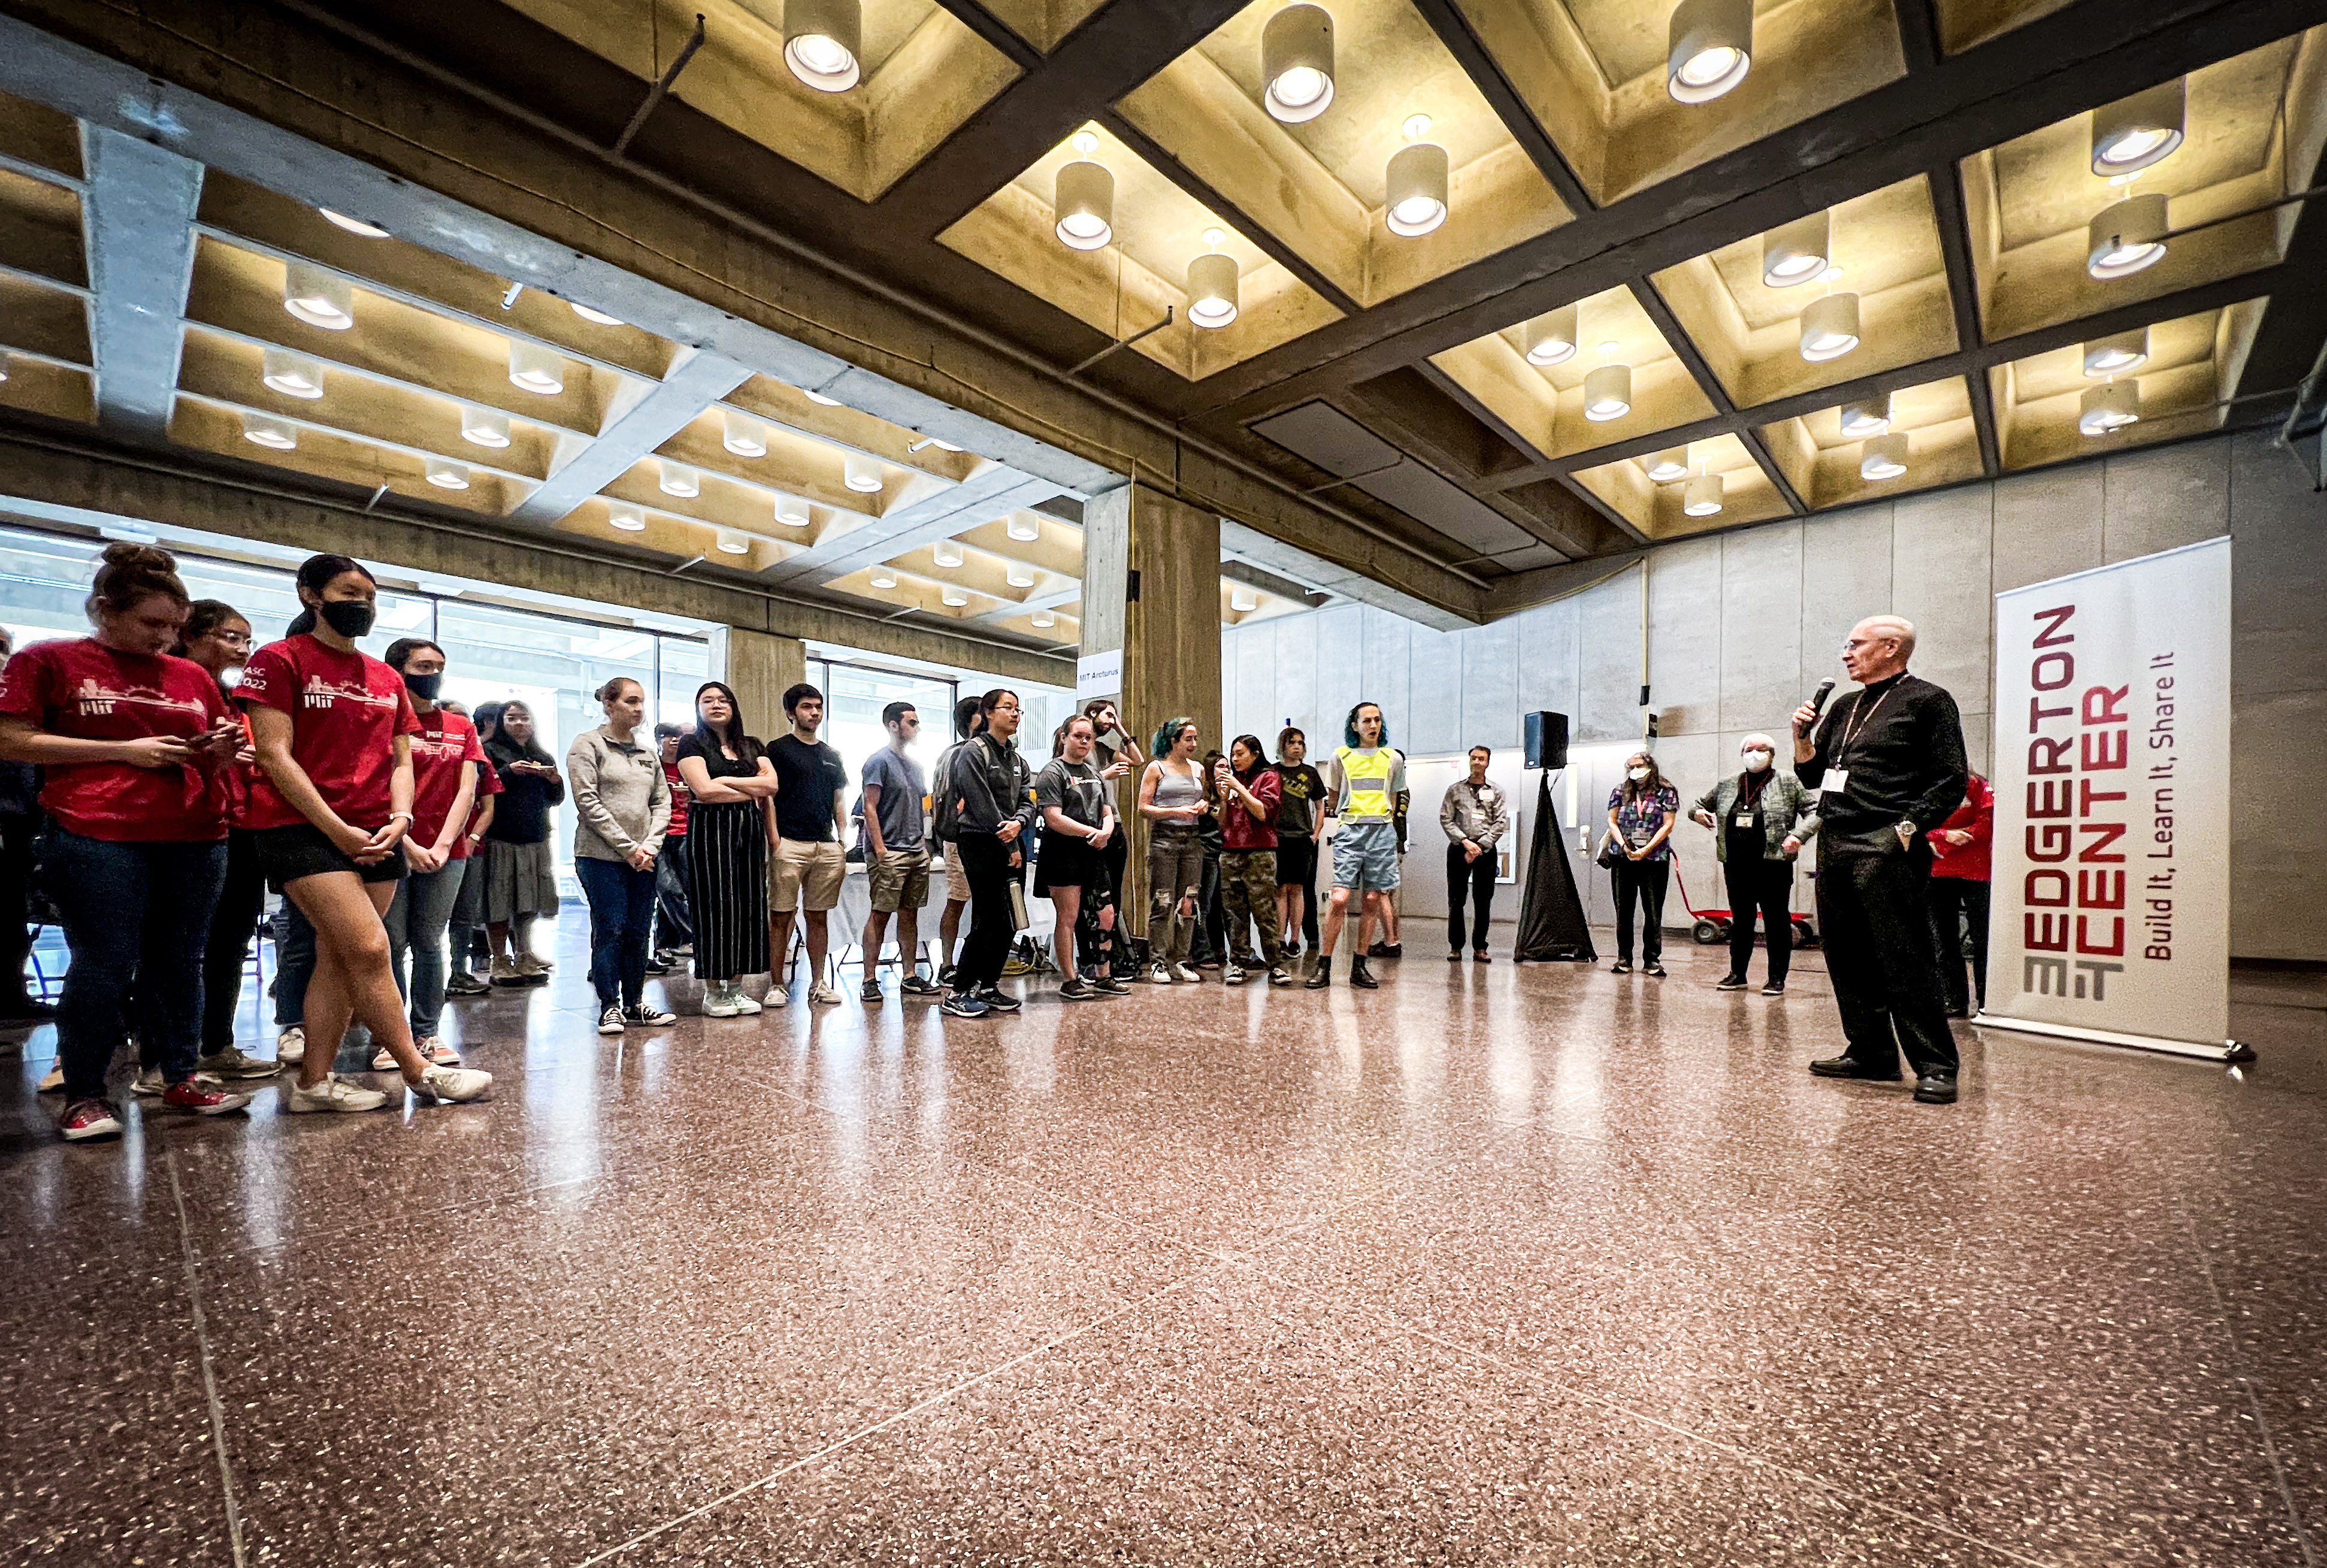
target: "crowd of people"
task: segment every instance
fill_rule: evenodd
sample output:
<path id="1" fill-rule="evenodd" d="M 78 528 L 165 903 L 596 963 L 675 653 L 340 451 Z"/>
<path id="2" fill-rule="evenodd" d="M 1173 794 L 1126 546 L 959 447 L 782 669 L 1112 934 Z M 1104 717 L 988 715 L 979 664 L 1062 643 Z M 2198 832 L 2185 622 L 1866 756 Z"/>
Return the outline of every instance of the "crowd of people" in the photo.
<path id="1" fill-rule="evenodd" d="M 1048 761 L 1030 763 L 1019 695 L 1000 687 L 956 705 L 950 742 L 925 777 L 916 708 L 891 703 L 852 810 L 847 767 L 820 734 L 825 695 L 802 682 L 782 695 L 788 731 L 766 742 L 749 734 L 735 692 L 715 680 L 696 690 L 692 726 L 648 725 L 645 686 L 619 676 L 594 693 L 604 719 L 554 759 L 523 702 L 481 704 L 472 716 L 444 698 L 444 649 L 416 637 L 365 655 L 378 594 L 371 573 L 347 556 L 314 555 L 297 573 L 298 618 L 264 647 L 231 605 L 190 598 L 167 552 L 123 543 L 106 550 L 87 605 L 93 635 L 0 652 L 0 891 L 21 907 L 35 880 L 57 909 L 71 956 L 55 1014 L 61 1135 L 76 1142 L 121 1131 L 107 1078 L 126 1042 L 139 1053 L 132 1091 L 192 1115 L 241 1109 L 253 1082 L 295 1069 L 283 1102 L 289 1112 L 367 1112 L 389 1097 L 332 1068 L 350 1041 L 424 1100 L 469 1102 L 490 1088 L 440 1031 L 447 999 L 547 982 L 532 928 L 558 906 L 552 810 L 570 803 L 601 1034 L 676 1023 L 645 992 L 649 976 L 691 966 L 706 1016 L 729 1018 L 787 1005 L 794 931 L 808 957 L 807 1003 L 838 1005 L 828 929 L 854 857 L 864 863 L 862 1002 L 877 1005 L 893 926 L 897 993 L 966 1020 L 1018 1012 L 1023 998 L 1001 985 L 1035 896 L 1051 901 L 1059 998 L 1074 1003 L 1127 993 L 1132 983 L 1332 986 L 1344 940 L 1348 985 L 1378 987 L 1370 960 L 1403 955 L 1397 905 L 1413 796 L 1381 707 L 1359 702 L 1319 768 L 1300 728 L 1209 751 L 1193 718 L 1167 718 L 1140 747 L 1110 699 L 1090 702 L 1050 735 Z M 1758 914 L 1768 945 L 1767 995 L 1785 992 L 1796 857 L 1823 831 L 1821 912 L 1849 1050 L 1812 1069 L 1832 1077 L 1895 1078 L 1903 1044 L 1925 1098 L 1953 1097 L 1954 1057 L 1943 1018 L 1985 1000 L 1986 865 L 1994 797 L 1964 768 L 1951 699 L 1904 673 L 1912 627 L 1878 617 L 1844 651 L 1861 688 L 1822 716 L 1812 703 L 1795 715 L 1792 771 L 1765 733 L 1744 738 L 1740 770 L 1701 794 L 1687 817 L 1714 833 L 1733 911 L 1726 991 L 1744 988 Z M 1613 879 L 1618 974 L 1637 972 L 1660 977 L 1662 916 L 1681 795 L 1643 750 L 1610 797 L 1600 860 Z M 1485 963 L 1508 806 L 1481 745 L 1443 798 L 1449 961 Z M 275 1058 L 242 1051 L 233 1022 L 266 889 L 277 890 Z M 1145 822 L 1146 938 L 1125 930 L 1129 810 Z M 936 960 L 924 974 L 921 919 L 939 865 L 946 878 Z M 49 1011 L 23 991 L 20 945 L 0 1014 L 23 1023 Z M 1321 911 L 1313 891 L 1328 843 L 1332 879 Z"/>

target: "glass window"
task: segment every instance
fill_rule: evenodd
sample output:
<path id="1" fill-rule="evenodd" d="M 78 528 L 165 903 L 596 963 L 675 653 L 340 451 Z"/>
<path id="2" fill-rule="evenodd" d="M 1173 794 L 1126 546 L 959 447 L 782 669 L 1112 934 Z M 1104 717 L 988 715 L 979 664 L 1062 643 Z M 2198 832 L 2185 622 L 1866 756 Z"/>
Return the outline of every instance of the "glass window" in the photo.
<path id="1" fill-rule="evenodd" d="M 939 753 L 949 742 L 950 711 L 955 699 L 956 682 L 940 677 L 894 671 L 823 659 L 810 659 L 806 678 L 827 695 L 827 714 L 820 737 L 840 752 L 847 771 L 852 814 L 861 793 L 863 764 L 878 750 L 890 742 L 882 714 L 891 702 L 913 704 L 921 723 L 921 733 L 907 752 L 929 779 Z"/>

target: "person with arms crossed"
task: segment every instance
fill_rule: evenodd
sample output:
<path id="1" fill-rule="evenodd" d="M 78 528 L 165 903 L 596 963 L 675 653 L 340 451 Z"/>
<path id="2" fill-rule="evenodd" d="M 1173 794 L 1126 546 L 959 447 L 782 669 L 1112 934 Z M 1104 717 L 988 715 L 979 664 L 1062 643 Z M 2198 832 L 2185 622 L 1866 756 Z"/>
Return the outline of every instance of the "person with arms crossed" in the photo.
<path id="1" fill-rule="evenodd" d="M 1809 1064 L 1816 1076 L 1896 1081 L 1902 1050 L 1916 1075 L 1915 1101 L 1948 1105 L 1958 1098 L 1958 1057 L 1949 1022 L 1930 928 L 1928 885 L 1932 857 L 1930 837 L 1965 799 L 1968 772 L 1958 710 L 1951 694 L 1907 672 L 1917 642 L 1913 623 L 1895 615 L 1877 615 L 1855 625 L 1842 649 L 1844 667 L 1861 688 L 1836 702 L 1821 720 L 1812 701 L 1793 714 L 1794 756 L 1800 782 L 1819 792 L 1818 924 L 1846 1043 L 1842 1054 Z"/>
<path id="2" fill-rule="evenodd" d="M 636 738 L 647 708 L 644 687 L 634 678 L 615 676 L 596 692 L 606 723 L 575 738 L 565 761 L 576 812 L 573 861 L 591 913 L 592 961 L 590 974 L 599 1005 L 598 1033 L 618 1036 L 629 1026 L 660 1028 L 677 1022 L 675 1015 L 644 1002 L 643 988 L 649 963 L 659 859 L 669 816 L 669 792 L 659 753 Z"/>
<path id="3" fill-rule="evenodd" d="M 864 972 L 862 1001 L 874 1003 L 883 999 L 877 966 L 892 914 L 896 918 L 902 995 L 940 995 L 942 987 L 920 974 L 919 918 L 930 894 L 931 860 L 925 835 L 924 799 L 928 792 L 920 766 L 907 752 L 921 731 L 917 709 L 910 703 L 892 702 L 882 715 L 889 743 L 868 758 L 862 770 L 864 819 L 870 910 L 863 934 Z"/>
<path id="4" fill-rule="evenodd" d="M 1334 887 L 1323 921 L 1318 956 L 1306 985 L 1313 990 L 1331 985 L 1331 959 L 1343 927 L 1351 893 L 1359 894 L 1360 909 L 1350 970 L 1350 983 L 1363 989 L 1378 988 L 1367 965 L 1369 922 L 1381 912 L 1399 883 L 1395 817 L 1395 801 L 1407 791 L 1403 756 L 1392 749 L 1379 705 L 1361 701 L 1351 709 L 1344 726 L 1344 744 L 1334 751 L 1327 778 L 1328 796 L 1340 826 L 1333 840 Z"/>
<path id="5" fill-rule="evenodd" d="M 770 970 L 767 855 L 777 778 L 758 741 L 746 733 L 735 695 L 724 682 L 704 682 L 696 695 L 696 728 L 678 747 L 678 765 L 690 793 L 689 906 L 695 930 L 693 969 L 706 987 L 701 1011 L 707 1018 L 758 1014 L 762 1005 L 742 988 L 739 977 Z"/>
<path id="6" fill-rule="evenodd" d="M 1020 1011 L 1020 998 L 1000 993 L 997 985 L 1017 927 L 1012 900 L 1035 814 L 1029 771 L 1014 742 L 1022 714 L 1017 693 L 995 687 L 979 698 L 980 728 L 955 755 L 946 781 L 956 842 L 972 894 L 971 928 L 941 1010 L 950 1016 L 975 1017 Z"/>
<path id="7" fill-rule="evenodd" d="M 1461 961 L 1465 935 L 1464 907 L 1466 898 L 1472 907 L 1470 929 L 1475 962 L 1489 963 L 1490 919 L 1500 861 L 1497 847 L 1508 826 L 1508 811 L 1502 790 L 1486 780 L 1492 751 L 1483 745 L 1472 747 L 1467 757 L 1468 774 L 1449 786 L 1441 802 L 1440 823 L 1449 841 L 1447 855 L 1449 961 Z"/>
<path id="8" fill-rule="evenodd" d="M 846 767 L 837 751 L 816 738 L 824 714 L 825 695 L 812 685 L 799 682 L 784 692 L 783 705 L 792 728 L 769 744 L 766 751 L 778 777 L 770 862 L 770 952 L 777 980 L 769 995 L 770 1004 L 781 1005 L 789 994 L 785 972 L 796 911 L 800 915 L 811 968 L 807 997 L 813 1003 L 837 1004 L 844 997 L 827 982 L 828 911 L 837 903 L 847 868 L 839 834 L 846 820 Z"/>

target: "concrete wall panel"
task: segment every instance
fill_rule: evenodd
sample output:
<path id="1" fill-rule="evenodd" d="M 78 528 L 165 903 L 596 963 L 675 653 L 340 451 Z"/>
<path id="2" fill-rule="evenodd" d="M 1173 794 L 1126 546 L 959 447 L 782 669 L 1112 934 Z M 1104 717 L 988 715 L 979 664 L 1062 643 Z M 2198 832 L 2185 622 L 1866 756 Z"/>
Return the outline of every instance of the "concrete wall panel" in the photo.
<path id="1" fill-rule="evenodd" d="M 1927 496 L 1903 498 L 1895 503 L 1893 518 L 1893 609 L 1916 624 L 1920 639 L 1912 666 L 1918 674 L 1950 690 L 1964 711 L 1987 711 L 1989 703 L 1993 608 L 1990 583 L 1991 491 L 1987 486 L 1967 486 Z"/>
<path id="2" fill-rule="evenodd" d="M 2104 557 L 2112 562 L 2132 559 L 2215 537 L 2229 529 L 2230 443 L 2210 440 L 2112 456 L 2104 461 Z"/>
<path id="3" fill-rule="evenodd" d="M 1727 730 L 1776 729 L 1800 700 L 1802 555 L 1804 530 L 1800 523 L 1788 523 L 1726 536 L 1722 541 L 1719 727 Z"/>
<path id="4" fill-rule="evenodd" d="M 1666 734 L 1710 733 L 1719 729 L 1721 622 L 1717 609 L 1721 596 L 1724 542 L 1717 538 L 1676 545 L 1650 555 L 1649 593 L 1650 705 L 1662 713 L 1662 730 Z"/>

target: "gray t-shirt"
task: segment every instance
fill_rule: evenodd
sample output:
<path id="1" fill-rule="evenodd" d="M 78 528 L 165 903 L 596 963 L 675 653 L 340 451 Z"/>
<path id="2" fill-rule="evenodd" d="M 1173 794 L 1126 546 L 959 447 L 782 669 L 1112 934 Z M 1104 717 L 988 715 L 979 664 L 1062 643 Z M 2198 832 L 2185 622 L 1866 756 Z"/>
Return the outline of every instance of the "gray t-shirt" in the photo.
<path id="1" fill-rule="evenodd" d="M 923 798 L 927 791 L 921 769 L 911 758 L 885 745 L 870 756 L 862 768 L 862 783 L 868 787 L 877 786 L 882 791 L 877 804 L 878 822 L 884 846 L 891 850 L 911 850 L 921 847 L 924 841 Z"/>
<path id="2" fill-rule="evenodd" d="M 1036 777 L 1035 789 L 1038 810 L 1056 806 L 1070 820 L 1094 829 L 1103 826 L 1109 792 L 1107 782 L 1100 778 L 1098 764 L 1089 761 L 1077 765 L 1059 756 L 1046 764 Z"/>

